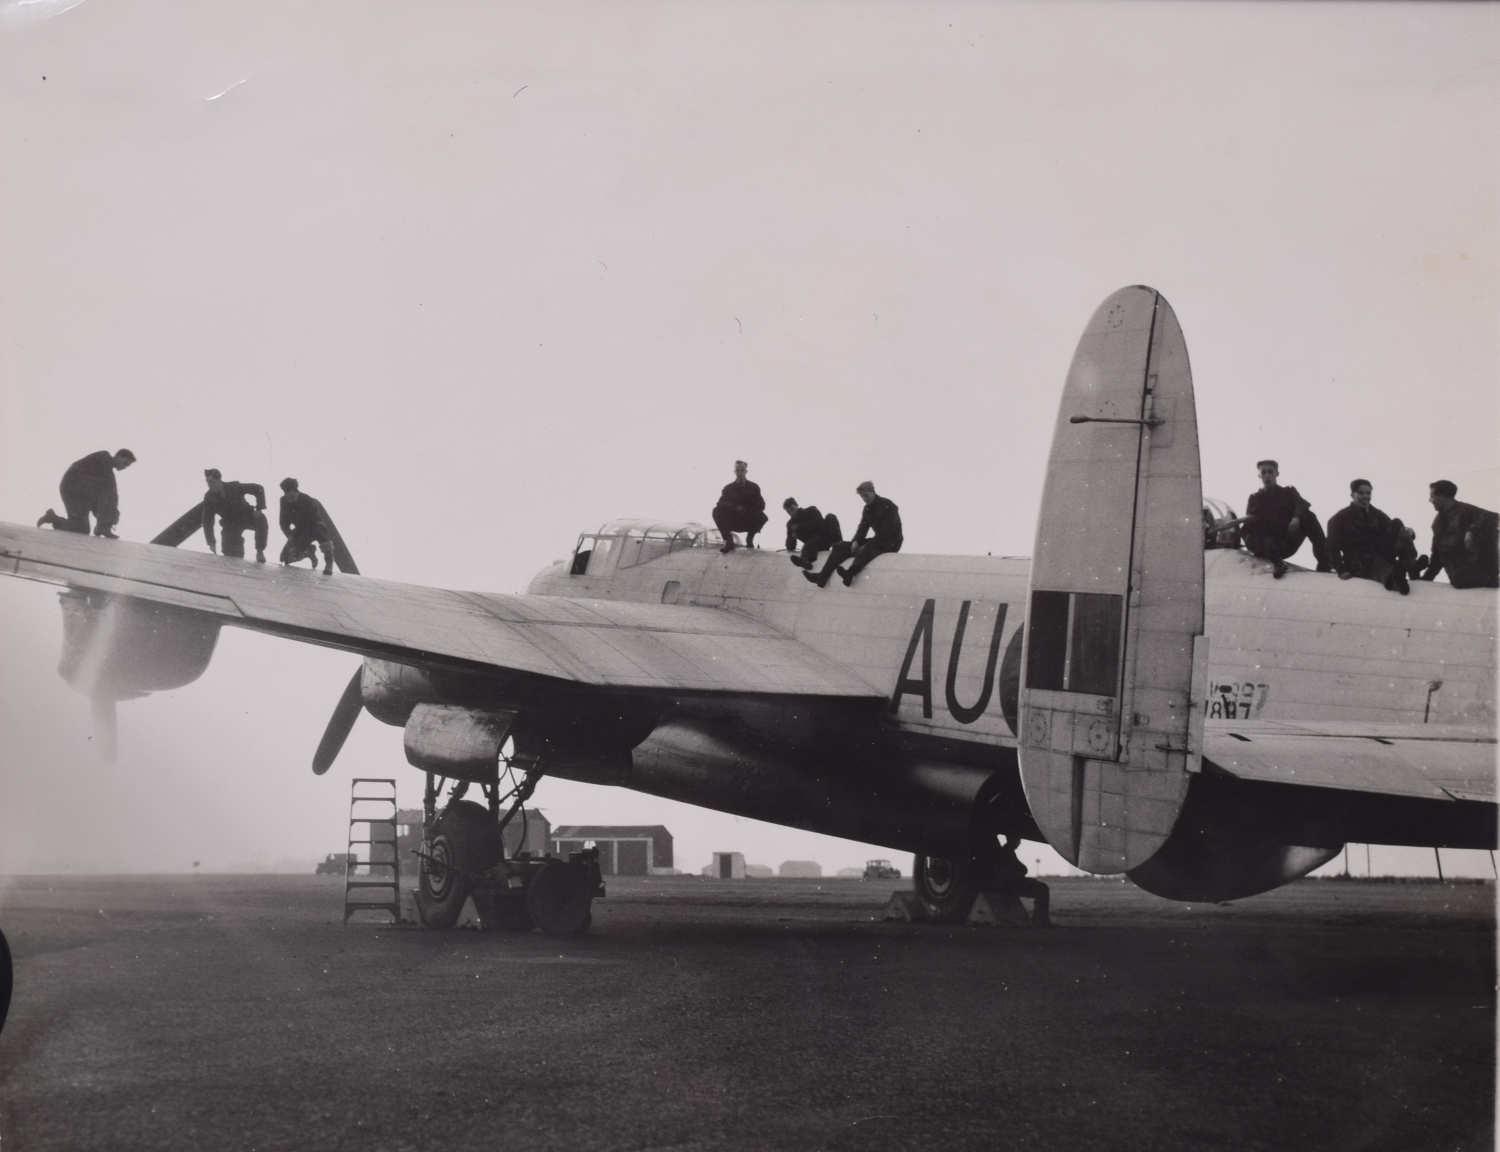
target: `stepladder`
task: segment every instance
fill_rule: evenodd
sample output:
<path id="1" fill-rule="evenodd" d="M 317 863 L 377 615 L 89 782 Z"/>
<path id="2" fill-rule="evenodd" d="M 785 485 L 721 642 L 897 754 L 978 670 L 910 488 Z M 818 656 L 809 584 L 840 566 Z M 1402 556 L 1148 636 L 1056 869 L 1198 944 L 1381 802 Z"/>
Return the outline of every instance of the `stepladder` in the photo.
<path id="1" fill-rule="evenodd" d="M 400 922 L 400 869 L 397 848 L 397 795 L 395 779 L 355 777 L 351 781 L 348 851 L 345 882 L 344 923 L 358 912 L 389 912 L 394 922 Z"/>

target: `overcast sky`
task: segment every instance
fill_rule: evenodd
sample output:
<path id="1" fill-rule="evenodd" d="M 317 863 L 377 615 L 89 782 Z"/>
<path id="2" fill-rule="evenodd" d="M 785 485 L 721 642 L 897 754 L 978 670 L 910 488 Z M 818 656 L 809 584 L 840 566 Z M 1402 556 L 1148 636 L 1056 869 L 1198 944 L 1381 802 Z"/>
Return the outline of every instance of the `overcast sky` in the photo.
<path id="1" fill-rule="evenodd" d="M 199 498 L 204 466 L 272 487 L 288 473 L 327 504 L 367 574 L 458 588 L 514 592 L 588 527 L 621 515 L 705 520 L 738 455 L 775 505 L 788 494 L 857 520 L 856 482 L 869 478 L 902 506 L 908 551 L 1029 554 L 1054 410 L 1074 344 L 1095 305 L 1122 284 L 1149 283 L 1167 295 L 1183 324 L 1197 385 L 1205 490 L 1243 509 L 1258 456 L 1272 455 L 1326 521 L 1361 473 L 1387 512 L 1427 525 L 1426 483 L 1447 476 L 1466 500 L 1500 508 L 1500 250 L 1497 205 L 1500 9 L 1490 5 L 764 3 L 430 4 L 0 0 L 0 519 L 28 524 L 51 503 L 62 468 L 85 452 L 129 445 L 140 462 L 122 477 L 122 535 L 145 540 Z M 355 658 L 226 630 L 211 670 L 189 689 L 121 706 L 118 763 L 90 754 L 87 704 L 54 675 L 61 633 L 52 589 L 0 580 L 0 871 L 64 867 L 163 869 L 311 859 L 343 846 L 350 775 L 393 775 L 415 805 L 422 778 L 404 764 L 399 733 L 363 716 L 336 770 L 314 780 L 307 761 Z M 676 835 L 679 865 L 696 871 L 714 850 L 742 850 L 753 863 L 816 857 L 829 868 L 862 862 L 870 850 L 609 790 L 547 782 L 537 796 L 555 822 L 665 822 Z"/>

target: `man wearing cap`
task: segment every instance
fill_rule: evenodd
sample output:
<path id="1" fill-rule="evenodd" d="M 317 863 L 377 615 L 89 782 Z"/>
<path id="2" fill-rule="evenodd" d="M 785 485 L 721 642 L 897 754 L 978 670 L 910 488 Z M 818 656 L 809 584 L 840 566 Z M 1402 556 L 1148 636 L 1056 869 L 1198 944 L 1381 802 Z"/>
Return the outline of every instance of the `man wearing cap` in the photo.
<path id="1" fill-rule="evenodd" d="M 866 506 L 853 540 L 848 544 L 839 544 L 832 548 L 822 571 L 816 575 L 806 571 L 804 577 L 824 588 L 835 569 L 846 587 L 877 555 L 899 552 L 903 542 L 902 527 L 898 506 L 890 500 L 877 494 L 873 482 L 863 481 L 856 490 Z M 839 568 L 842 561 L 853 556 L 848 569 Z"/>
<path id="2" fill-rule="evenodd" d="M 1298 550 L 1305 539 L 1311 541 L 1319 573 L 1332 571 L 1322 525 L 1295 487 L 1278 485 L 1279 467 L 1275 460 L 1266 459 L 1256 462 L 1263 487 L 1249 496 L 1242 533 L 1246 547 L 1252 554 L 1272 561 L 1274 578 L 1281 579 L 1287 571 L 1286 559 Z"/>
<path id="3" fill-rule="evenodd" d="M 1438 512 L 1434 520 L 1430 562 L 1421 579 L 1431 581 L 1446 567 L 1450 584 L 1456 588 L 1500 588 L 1500 548 L 1496 545 L 1500 534 L 1500 519 L 1495 512 L 1456 500 L 1457 486 L 1449 480 L 1439 480 L 1430 485 L 1430 502 Z"/>
<path id="4" fill-rule="evenodd" d="M 1415 575 L 1420 568 L 1414 545 L 1414 533 L 1398 519 L 1394 520 L 1371 504 L 1373 487 L 1369 479 L 1357 478 L 1350 482 L 1351 503 L 1330 517 L 1327 534 L 1330 559 L 1340 579 L 1363 578 L 1381 582 L 1385 588 L 1406 595 L 1410 591 L 1408 576 Z"/>
<path id="5" fill-rule="evenodd" d="M 283 493 L 280 499 L 279 525 L 287 539 L 280 555 L 280 562 L 284 565 L 294 564 L 304 558 L 310 559 L 313 568 L 317 568 L 317 544 L 322 544 L 324 561 L 323 573 L 328 576 L 333 571 L 334 551 L 325 511 L 319 501 L 300 490 L 297 479 L 288 476 L 279 484 Z"/>
<path id="6" fill-rule="evenodd" d="M 744 460 L 736 460 L 734 464 L 735 480 L 725 486 L 711 516 L 723 538 L 721 552 L 728 553 L 736 547 L 734 531 L 746 532 L 746 546 L 754 548 L 754 538 L 768 520 L 765 510 L 765 502 L 758 485 L 746 478 L 748 466 Z"/>
<path id="7" fill-rule="evenodd" d="M 809 569 L 818 553 L 842 543 L 841 527 L 836 516 L 823 514 L 816 506 L 800 507 L 794 498 L 788 497 L 782 506 L 788 514 L 786 548 L 791 555 L 791 563 L 803 569 Z M 800 541 L 802 547 L 800 555 L 795 552 Z"/>
<path id="8" fill-rule="evenodd" d="M 265 563 L 265 549 L 268 537 L 268 522 L 264 512 L 266 502 L 263 486 L 252 482 L 224 481 L 218 468 L 207 468 L 204 473 L 207 489 L 202 504 L 202 524 L 204 536 L 210 551 L 215 552 L 214 516 L 218 516 L 222 538 L 222 554 L 226 557 L 244 559 L 243 532 L 253 529 L 257 563 Z M 246 502 L 251 496 L 255 502 L 253 506 Z"/>
<path id="9" fill-rule="evenodd" d="M 94 535 L 111 539 L 118 538 L 113 530 L 119 519 L 118 494 L 115 472 L 129 467 L 137 458 L 130 449 L 121 449 L 113 453 L 103 449 L 73 462 L 66 470 L 60 482 L 59 489 L 66 512 L 66 517 L 60 517 L 49 507 L 36 522 L 37 527 L 50 527 L 55 530 L 86 534 L 90 532 L 90 514 L 95 517 Z"/>

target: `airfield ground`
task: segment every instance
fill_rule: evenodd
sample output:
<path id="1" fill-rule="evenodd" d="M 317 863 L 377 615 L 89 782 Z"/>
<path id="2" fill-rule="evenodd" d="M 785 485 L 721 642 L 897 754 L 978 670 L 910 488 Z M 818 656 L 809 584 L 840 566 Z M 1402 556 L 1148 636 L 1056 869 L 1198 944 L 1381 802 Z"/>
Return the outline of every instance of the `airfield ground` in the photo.
<path id="1" fill-rule="evenodd" d="M 204 876 L 0 879 L 0 919 L 16 957 L 15 1003 L 0 1042 L 0 1149 L 661 1149 L 1494 1149 L 1496 971 L 1493 886 L 1311 881 L 1229 906 L 1176 906 L 1114 881 L 1055 881 L 1053 931 L 921 927 L 883 921 L 880 910 L 899 882 L 614 880 L 587 936 L 572 939 L 342 923 L 342 878 Z"/>

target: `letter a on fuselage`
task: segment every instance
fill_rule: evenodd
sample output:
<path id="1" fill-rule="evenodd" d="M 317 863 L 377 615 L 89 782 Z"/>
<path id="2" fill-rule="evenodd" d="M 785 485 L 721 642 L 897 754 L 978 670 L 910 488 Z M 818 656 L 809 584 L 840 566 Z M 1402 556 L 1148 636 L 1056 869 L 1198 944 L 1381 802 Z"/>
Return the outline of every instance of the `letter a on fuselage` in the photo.
<path id="1" fill-rule="evenodd" d="M 1039 518 L 1029 592 L 1022 669 L 1019 751 L 1023 786 L 1033 815 L 1052 846 L 1071 862 L 1091 872 L 1128 872 L 1156 854 L 1175 824 L 1201 754 L 1201 709 L 1193 706 L 1195 671 L 1206 667 L 1200 465 L 1190 367 L 1181 330 L 1168 302 L 1151 288 L 1133 286 L 1114 293 L 1095 312 L 1075 352 L 1057 418 Z"/>

